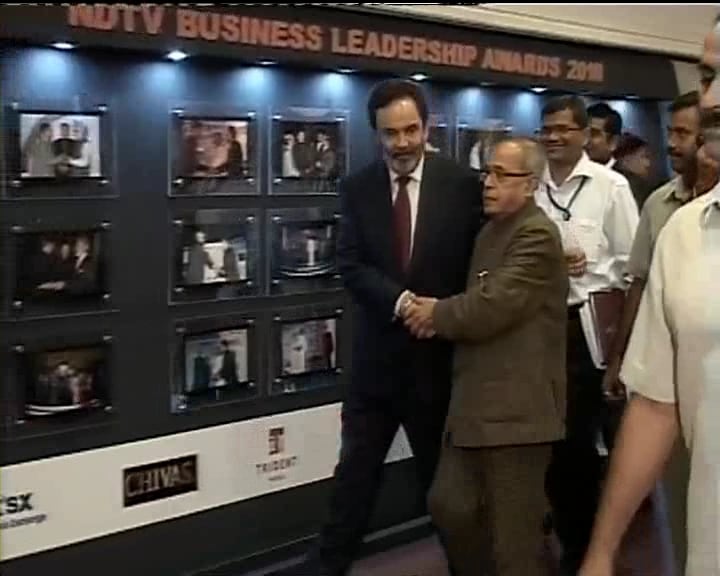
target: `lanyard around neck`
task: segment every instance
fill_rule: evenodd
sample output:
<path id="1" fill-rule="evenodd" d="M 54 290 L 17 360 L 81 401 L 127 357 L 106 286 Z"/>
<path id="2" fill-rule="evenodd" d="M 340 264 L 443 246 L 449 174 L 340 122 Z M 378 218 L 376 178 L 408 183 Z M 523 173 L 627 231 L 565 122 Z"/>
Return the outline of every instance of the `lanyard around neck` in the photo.
<path id="1" fill-rule="evenodd" d="M 550 190 L 550 187 L 545 183 L 545 188 L 546 194 L 552 205 L 562 213 L 564 221 L 568 221 L 572 218 L 572 214 L 570 210 L 576 199 L 588 180 L 588 176 L 582 176 L 581 181 L 573 193 L 567 205 L 563 206 L 556 200 Z"/>

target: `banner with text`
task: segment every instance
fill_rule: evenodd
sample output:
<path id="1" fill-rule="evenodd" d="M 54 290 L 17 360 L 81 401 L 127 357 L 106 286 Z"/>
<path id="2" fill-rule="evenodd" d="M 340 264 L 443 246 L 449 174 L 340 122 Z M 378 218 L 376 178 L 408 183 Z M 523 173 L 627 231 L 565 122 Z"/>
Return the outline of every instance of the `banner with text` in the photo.
<path id="1" fill-rule="evenodd" d="M 105 448 L 5 467 L 0 472 L 0 536 L 3 561 L 183 516 L 331 478 L 340 451 L 340 403 L 325 406 Z M 401 428 L 386 459 L 388 463 L 411 457 L 411 449 Z"/>
<path id="2" fill-rule="evenodd" d="M 583 46 L 467 28 L 331 8 L 244 5 L 204 7 L 185 7 L 178 5 L 73 4 L 52 6 L 32 5 L 2 6 L 0 10 L 5 24 L 0 33 L 8 37 L 53 40 L 60 37 L 90 44 L 142 49 L 181 47 L 192 51 L 247 59 L 272 58 L 322 67 L 345 66 L 375 71 L 414 73 L 421 72 L 470 83 L 487 81 L 513 84 L 538 85 L 578 91 L 586 90 L 666 99 L 675 96 L 677 89 L 671 61 L 661 56 L 604 48 Z"/>

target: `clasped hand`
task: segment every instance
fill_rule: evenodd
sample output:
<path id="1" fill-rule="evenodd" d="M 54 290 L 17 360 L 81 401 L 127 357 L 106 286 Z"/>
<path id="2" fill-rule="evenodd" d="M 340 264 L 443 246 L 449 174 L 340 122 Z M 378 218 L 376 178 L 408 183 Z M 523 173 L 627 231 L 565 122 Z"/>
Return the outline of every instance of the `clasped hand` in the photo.
<path id="1" fill-rule="evenodd" d="M 432 338 L 435 334 L 435 330 L 433 324 L 433 315 L 434 309 L 437 299 L 412 295 L 405 304 L 402 316 L 406 327 L 416 338 L 423 339 Z"/>

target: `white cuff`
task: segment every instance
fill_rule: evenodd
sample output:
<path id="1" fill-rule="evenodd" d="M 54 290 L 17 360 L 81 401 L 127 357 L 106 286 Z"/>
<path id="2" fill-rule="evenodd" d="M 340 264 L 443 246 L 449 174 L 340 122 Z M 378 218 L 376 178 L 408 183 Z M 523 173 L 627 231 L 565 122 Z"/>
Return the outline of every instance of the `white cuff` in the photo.
<path id="1" fill-rule="evenodd" d="M 404 290 L 398 298 L 395 305 L 394 316 L 396 318 L 402 317 L 402 310 L 407 304 L 408 299 L 412 297 L 412 293 L 408 290 Z"/>

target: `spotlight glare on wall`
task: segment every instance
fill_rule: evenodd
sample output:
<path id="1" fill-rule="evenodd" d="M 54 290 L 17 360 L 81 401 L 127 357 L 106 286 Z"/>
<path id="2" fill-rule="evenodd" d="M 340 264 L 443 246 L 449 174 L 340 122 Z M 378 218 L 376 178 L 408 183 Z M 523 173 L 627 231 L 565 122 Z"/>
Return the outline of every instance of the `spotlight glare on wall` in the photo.
<path id="1" fill-rule="evenodd" d="M 539 94 L 544 92 L 547 91 L 547 87 L 541 86 L 536 86 L 531 88 L 531 90 L 535 93 Z"/>
<path id="2" fill-rule="evenodd" d="M 343 74 L 351 74 L 355 72 L 356 71 L 350 68 L 340 68 L 336 70 L 338 71 L 336 72 Z"/>
<path id="3" fill-rule="evenodd" d="M 428 76 L 422 73 L 417 73 L 410 76 L 411 79 L 417 82 L 421 82 L 429 78 L 428 77 Z"/>
<path id="4" fill-rule="evenodd" d="M 261 66 L 271 66 L 276 65 L 276 62 L 272 60 L 262 60 L 257 63 Z"/>
<path id="5" fill-rule="evenodd" d="M 166 57 L 170 60 L 174 62 L 177 62 L 183 60 L 188 57 L 188 54 L 180 50 L 173 50 L 168 53 Z"/>
<path id="6" fill-rule="evenodd" d="M 53 47 L 60 50 L 70 50 L 74 48 L 76 46 L 68 42 L 60 41 L 52 44 Z"/>

